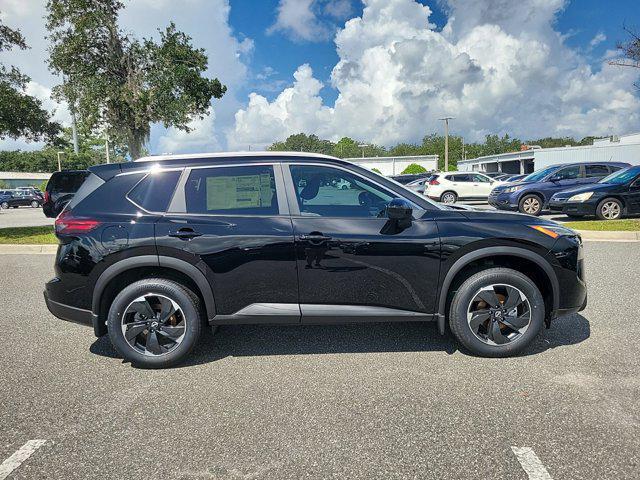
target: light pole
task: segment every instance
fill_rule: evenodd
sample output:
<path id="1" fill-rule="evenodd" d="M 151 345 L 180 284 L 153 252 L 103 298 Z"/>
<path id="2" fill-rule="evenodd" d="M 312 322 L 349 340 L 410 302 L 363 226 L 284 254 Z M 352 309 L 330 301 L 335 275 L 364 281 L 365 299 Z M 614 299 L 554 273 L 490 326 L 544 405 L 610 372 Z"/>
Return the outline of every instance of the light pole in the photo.
<path id="1" fill-rule="evenodd" d="M 449 125 L 449 120 L 451 120 L 455 118 L 453 117 L 446 117 L 444 118 L 438 119 L 445 122 L 445 163 L 444 168 L 445 172 L 448 172 L 449 168 L 448 153 L 448 147 Z"/>
<path id="2" fill-rule="evenodd" d="M 363 159 L 365 155 L 364 154 L 365 150 L 364 149 L 370 145 L 366 144 L 359 144 L 358 147 L 361 148 L 362 148 L 362 157 Z"/>
<path id="3" fill-rule="evenodd" d="M 58 167 L 58 171 L 61 171 L 61 155 L 65 153 L 64 151 L 58 151 L 57 154 Z"/>

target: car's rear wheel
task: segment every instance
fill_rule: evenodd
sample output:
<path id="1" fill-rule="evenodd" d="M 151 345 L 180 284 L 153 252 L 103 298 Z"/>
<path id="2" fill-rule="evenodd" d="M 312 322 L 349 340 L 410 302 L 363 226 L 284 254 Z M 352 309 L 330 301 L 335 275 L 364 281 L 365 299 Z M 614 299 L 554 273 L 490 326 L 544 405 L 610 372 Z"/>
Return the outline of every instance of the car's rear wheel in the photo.
<path id="1" fill-rule="evenodd" d="M 109 335 L 112 343 L 120 355 L 136 366 L 148 368 L 163 368 L 172 366 L 182 361 L 188 355 L 199 339 L 202 331 L 203 317 L 199 299 L 194 293 L 174 281 L 158 278 L 139 280 L 126 287 L 115 297 L 109 310 L 107 322 Z"/>
<path id="2" fill-rule="evenodd" d="M 9 207 L 9 206 L 8 202 L 3 202 L 0 204 L 0 208 L 4 209 L 8 209 Z"/>
<path id="3" fill-rule="evenodd" d="M 504 357 L 517 354 L 527 347 L 540 332 L 544 322 L 545 308 L 543 297 L 535 283 L 524 274 L 507 268 L 493 268 L 476 273 L 465 281 L 456 292 L 450 307 L 449 322 L 452 331 L 460 343 L 474 354 L 487 357 Z"/>
<path id="4" fill-rule="evenodd" d="M 537 216 L 541 213 L 543 205 L 542 199 L 538 195 L 530 194 L 531 195 L 526 195 L 520 200 L 519 205 L 519 211 L 530 215 Z"/>
<path id="5" fill-rule="evenodd" d="M 451 204 L 456 202 L 457 200 L 457 195 L 455 192 L 451 191 L 447 191 L 442 194 L 440 198 L 440 202 L 446 204 Z"/>
<path id="6" fill-rule="evenodd" d="M 39 207 L 39 203 L 35 200 L 31 202 L 31 207 L 34 208 L 35 208 Z"/>
<path id="7" fill-rule="evenodd" d="M 613 220 L 621 218 L 623 211 L 623 207 L 622 203 L 618 200 L 614 198 L 606 198 L 599 203 L 596 209 L 596 214 L 599 219 L 604 220 Z"/>

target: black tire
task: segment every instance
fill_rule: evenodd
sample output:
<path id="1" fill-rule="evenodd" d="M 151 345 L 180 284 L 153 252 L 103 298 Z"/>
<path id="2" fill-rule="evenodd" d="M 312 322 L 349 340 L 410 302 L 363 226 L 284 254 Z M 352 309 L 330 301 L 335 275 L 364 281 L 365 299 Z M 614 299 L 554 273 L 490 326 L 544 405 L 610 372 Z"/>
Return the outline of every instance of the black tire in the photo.
<path id="1" fill-rule="evenodd" d="M 535 194 L 528 194 L 523 196 L 519 202 L 519 212 L 534 216 L 539 216 L 542 211 L 543 205 L 543 199 L 539 195 Z"/>
<path id="2" fill-rule="evenodd" d="M 174 281 L 160 278 L 150 278 L 135 282 L 124 288 L 114 299 L 109 310 L 107 321 L 108 333 L 114 347 L 124 359 L 131 362 L 134 366 L 146 368 L 165 368 L 173 366 L 183 361 L 199 340 L 204 324 L 204 316 L 199 297 L 188 289 Z M 137 298 L 156 294 L 169 299 L 177 304 L 184 314 L 185 322 L 184 334 L 179 344 L 167 352 L 155 355 L 146 354 L 133 346 L 126 340 L 122 330 L 122 317 L 126 310 Z"/>
<path id="3" fill-rule="evenodd" d="M 31 202 L 31 207 L 34 208 L 38 208 L 40 206 L 39 202 L 38 202 L 34 200 L 34 201 Z"/>
<path id="4" fill-rule="evenodd" d="M 598 219 L 603 220 L 616 220 L 622 218 L 624 211 L 624 207 L 621 201 L 615 198 L 604 198 L 598 205 L 596 209 L 596 215 Z"/>
<path id="5" fill-rule="evenodd" d="M 452 191 L 446 191 L 441 194 L 440 198 L 440 202 L 443 203 L 447 204 L 451 204 L 456 202 L 458 198 L 456 192 Z"/>
<path id="6" fill-rule="evenodd" d="M 543 297 L 534 282 L 527 276 L 517 271 L 505 268 L 494 268 L 481 271 L 468 278 L 459 288 L 455 294 L 450 307 L 449 318 L 449 324 L 452 331 L 459 342 L 473 354 L 484 357 L 506 357 L 516 355 L 527 347 L 539 334 L 544 324 L 545 308 Z M 530 319 L 526 330 L 507 343 L 496 345 L 491 345 L 480 339 L 472 330 L 467 315 L 471 304 L 481 289 L 495 284 L 500 285 L 508 285 L 520 291 L 526 298 L 529 307 Z"/>

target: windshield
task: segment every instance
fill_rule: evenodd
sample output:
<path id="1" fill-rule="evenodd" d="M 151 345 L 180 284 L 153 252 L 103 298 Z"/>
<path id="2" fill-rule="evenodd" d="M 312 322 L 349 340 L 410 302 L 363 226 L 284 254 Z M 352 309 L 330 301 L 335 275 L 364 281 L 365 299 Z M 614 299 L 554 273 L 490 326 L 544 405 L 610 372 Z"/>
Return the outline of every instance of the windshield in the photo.
<path id="1" fill-rule="evenodd" d="M 548 175 L 555 171 L 559 167 L 555 166 L 553 167 L 548 167 L 542 170 L 532 173 L 528 175 L 519 181 L 526 182 L 533 182 L 540 181 Z"/>
<path id="2" fill-rule="evenodd" d="M 633 180 L 640 172 L 640 167 L 630 167 L 625 169 L 617 171 L 602 179 L 599 183 L 612 184 L 625 184 Z"/>

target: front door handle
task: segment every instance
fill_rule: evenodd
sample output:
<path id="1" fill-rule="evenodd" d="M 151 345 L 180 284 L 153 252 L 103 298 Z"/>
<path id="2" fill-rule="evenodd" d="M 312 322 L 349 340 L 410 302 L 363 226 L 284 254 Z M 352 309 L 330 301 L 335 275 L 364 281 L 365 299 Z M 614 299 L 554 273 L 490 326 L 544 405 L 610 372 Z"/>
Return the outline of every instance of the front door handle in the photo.
<path id="1" fill-rule="evenodd" d="M 182 228 L 177 231 L 178 232 L 168 234 L 169 237 L 179 238 L 183 240 L 190 240 L 197 237 L 202 236 L 202 233 L 197 232 L 190 228 Z"/>
<path id="2" fill-rule="evenodd" d="M 299 238 L 302 241 L 313 241 L 317 242 L 322 241 L 329 241 L 333 238 L 332 237 L 321 235 L 300 235 Z"/>

